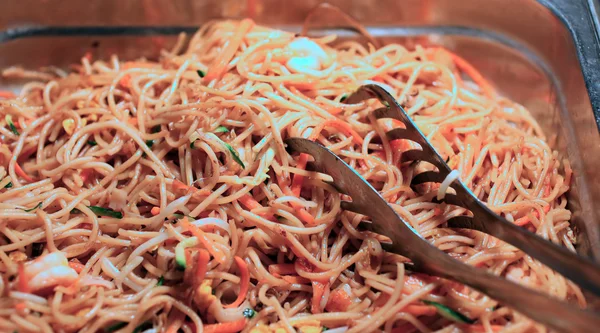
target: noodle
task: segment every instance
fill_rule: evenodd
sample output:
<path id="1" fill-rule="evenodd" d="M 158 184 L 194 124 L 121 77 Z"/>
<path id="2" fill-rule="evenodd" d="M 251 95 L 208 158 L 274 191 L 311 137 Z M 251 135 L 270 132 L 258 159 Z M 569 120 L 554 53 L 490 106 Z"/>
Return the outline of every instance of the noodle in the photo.
<path id="1" fill-rule="evenodd" d="M 250 20 L 212 22 L 202 27 L 186 46 L 181 36 L 172 51 L 163 51 L 159 61 L 120 61 L 115 55 L 108 61 L 85 58 L 68 73 L 5 69 L 4 76 L 31 80 L 16 97 L 1 98 L 0 162 L 0 273 L 0 329 L 4 332 L 181 332 L 321 332 L 324 326 L 337 333 L 366 331 L 417 332 L 464 330 L 469 332 L 544 331 L 543 327 L 478 292 L 457 283 L 405 270 L 407 259 L 384 251 L 380 243 L 386 238 L 363 230 L 361 223 L 369 218 L 340 209 L 342 197 L 329 183 L 331 177 L 308 170 L 309 156 L 290 156 L 285 150 L 284 139 L 295 136 L 310 138 L 330 148 L 369 181 L 417 232 L 452 257 L 562 299 L 587 304 L 579 288 L 513 247 L 476 231 L 445 228 L 447 219 L 466 213 L 464 208 L 430 202 L 435 197 L 442 198 L 451 182 L 460 178 L 490 209 L 518 225 L 573 250 L 575 241 L 565 200 L 573 170 L 548 147 L 537 123 L 525 108 L 499 95 L 474 67 L 445 49 L 420 47 L 410 50 L 395 44 L 367 48 L 354 41 L 337 42 L 335 36 L 315 40 L 256 25 Z M 395 96 L 454 171 L 440 184 L 424 183 L 414 190 L 409 187 L 413 175 L 428 170 L 426 164 L 400 164 L 403 152 L 415 147 L 414 142 L 387 138 L 384 133 L 400 125 L 395 121 L 375 119 L 371 113 L 381 105 L 375 100 L 351 105 L 342 101 L 365 82 L 379 84 Z M 452 320 L 437 313 L 440 305 L 471 320 Z"/>

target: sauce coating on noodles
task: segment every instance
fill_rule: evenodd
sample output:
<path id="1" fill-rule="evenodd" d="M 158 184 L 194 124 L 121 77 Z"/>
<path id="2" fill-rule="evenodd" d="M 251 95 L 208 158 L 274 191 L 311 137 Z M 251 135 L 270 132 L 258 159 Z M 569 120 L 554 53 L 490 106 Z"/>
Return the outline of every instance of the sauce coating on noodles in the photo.
<path id="1" fill-rule="evenodd" d="M 401 154 L 413 144 L 404 140 L 389 141 L 384 133 L 400 124 L 371 116 L 379 102 L 340 103 L 361 84 L 376 83 L 391 91 L 464 183 L 493 210 L 515 223 L 572 250 L 574 241 L 564 194 L 570 186 L 571 168 L 547 144 L 539 126 L 524 107 L 499 95 L 478 71 L 465 60 L 443 48 L 419 46 L 411 50 L 394 43 L 378 49 L 351 41 L 338 41 L 334 36 L 312 39 L 256 25 L 252 20 L 212 22 L 202 27 L 187 43 L 182 36 L 172 50 L 163 52 L 159 61 L 83 58 L 68 71 L 5 69 L 4 76 L 30 79 L 18 94 L 1 93 L 0 166 L 0 332 L 45 332 L 303 332 L 427 332 L 438 329 L 494 333 L 505 328 L 543 332 L 544 328 L 488 297 L 459 284 L 405 270 L 406 259 L 381 249 L 381 237 L 362 230 L 360 222 L 369 218 L 339 209 L 341 197 L 327 182 L 329 176 L 307 171 L 308 155 L 289 156 L 282 141 L 288 137 L 306 137 L 324 144 L 367 179 L 405 220 L 425 238 L 454 258 L 563 299 L 586 305 L 580 289 L 510 245 L 478 232 L 445 228 L 446 219 L 465 213 L 461 208 L 431 202 L 440 185 L 426 184 L 413 191 L 409 186 L 416 167 L 400 163 Z"/>

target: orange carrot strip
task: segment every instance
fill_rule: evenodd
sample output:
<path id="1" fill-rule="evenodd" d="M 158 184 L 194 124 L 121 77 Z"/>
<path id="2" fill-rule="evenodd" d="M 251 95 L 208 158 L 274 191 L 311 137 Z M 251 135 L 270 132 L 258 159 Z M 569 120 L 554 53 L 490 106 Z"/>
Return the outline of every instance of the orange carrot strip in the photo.
<path id="1" fill-rule="evenodd" d="M 205 277 L 208 269 L 208 263 L 210 259 L 210 255 L 208 251 L 204 249 L 200 249 L 198 254 L 198 258 L 196 270 L 196 279 L 198 283 L 199 283 L 204 280 Z"/>
<path id="2" fill-rule="evenodd" d="M 137 126 L 138 124 L 138 119 L 134 117 L 132 117 L 127 120 L 128 123 L 134 126 Z"/>
<path id="3" fill-rule="evenodd" d="M 20 302 L 15 305 L 15 309 L 20 313 L 24 313 L 26 310 L 26 306 L 25 302 Z"/>
<path id="4" fill-rule="evenodd" d="M 184 217 L 181 221 L 183 227 L 192 233 L 198 240 L 209 252 L 213 256 L 217 262 L 221 263 L 224 261 L 224 257 L 220 251 L 216 248 L 215 248 L 213 243 L 210 239 L 206 237 L 205 233 L 198 227 L 190 223 L 189 222 L 187 217 Z"/>
<path id="5" fill-rule="evenodd" d="M 520 218 L 514 221 L 514 225 L 515 224 L 519 226 L 523 226 L 532 221 L 529 215 L 527 215 L 525 216 Z M 550 211 L 550 206 L 548 203 L 543 209 L 544 213 L 548 213 L 549 209 Z M 537 210 L 532 213 L 532 214 L 534 217 L 539 218 L 540 215 L 538 211 Z"/>
<path id="6" fill-rule="evenodd" d="M 153 216 L 159 215 L 160 213 L 160 207 L 152 207 L 151 211 L 150 211 Z"/>
<path id="7" fill-rule="evenodd" d="M 90 178 L 93 172 L 93 169 L 84 169 L 80 172 L 80 176 L 83 182 L 83 183 L 87 182 Z"/>
<path id="8" fill-rule="evenodd" d="M 181 312 L 178 311 L 173 317 L 172 321 L 167 328 L 166 327 L 165 333 L 177 333 L 179 329 L 182 325 L 184 318 L 185 320 L 185 315 Z"/>
<path id="9" fill-rule="evenodd" d="M 15 171 L 17 175 L 21 177 L 28 182 L 34 182 L 33 178 L 32 178 L 24 172 L 24 171 L 18 163 L 15 163 Z"/>
<path id="10" fill-rule="evenodd" d="M 247 209 L 251 211 L 258 208 L 265 208 L 249 194 L 244 195 L 238 199 L 241 204 Z M 270 220 L 271 220 L 275 219 L 273 215 L 268 213 L 260 213 L 258 215 Z"/>
<path id="11" fill-rule="evenodd" d="M 291 188 L 293 196 L 298 197 L 300 197 L 301 190 L 303 181 L 304 180 L 304 176 L 297 174 L 295 174 L 293 178 Z M 308 160 L 309 155 L 304 153 L 300 154 L 296 168 L 303 170 L 305 171 Z"/>
<path id="12" fill-rule="evenodd" d="M 417 316 L 432 316 L 437 314 L 437 310 L 434 306 L 426 305 L 408 305 L 407 307 L 403 309 L 403 311 L 411 314 Z"/>
<path id="13" fill-rule="evenodd" d="M 293 276 L 285 275 L 280 278 L 287 282 L 291 284 L 307 284 L 311 282 L 309 279 L 303 277 L 297 276 Z"/>
<path id="14" fill-rule="evenodd" d="M 236 300 L 232 303 L 223 307 L 226 308 L 234 308 L 239 306 L 245 300 L 248 293 L 250 281 L 250 275 L 248 267 L 246 263 L 241 257 L 235 256 L 234 259 L 240 271 L 240 291 Z"/>
<path id="15" fill-rule="evenodd" d="M 270 274 L 288 275 L 293 274 L 297 274 L 294 264 L 272 264 L 268 266 L 268 270 Z"/>
<path id="16" fill-rule="evenodd" d="M 293 208 L 295 209 L 299 219 L 303 221 L 308 225 L 310 226 L 315 224 L 315 220 L 314 218 L 306 209 L 296 202 L 290 202 Z"/>
<path id="17" fill-rule="evenodd" d="M 224 73 L 228 64 L 233 58 L 237 50 L 240 46 L 244 38 L 248 32 L 252 29 L 254 25 L 254 21 L 250 19 L 245 19 L 240 22 L 237 30 L 232 38 L 229 39 L 224 50 L 222 52 L 218 57 L 217 63 L 210 67 L 207 74 L 203 79 L 203 83 L 208 83 L 214 79 L 220 78 Z"/>
<path id="18" fill-rule="evenodd" d="M 72 261 L 69 262 L 69 267 L 73 269 L 79 274 L 82 272 L 85 267 L 85 265 L 81 264 L 83 263 Z"/>
<path id="19" fill-rule="evenodd" d="M 233 322 L 224 323 L 220 323 L 209 325 L 204 325 L 203 329 L 205 333 L 233 333 L 242 331 L 246 325 L 247 321 L 246 317 L 241 319 Z"/>
<path id="20" fill-rule="evenodd" d="M 18 290 L 21 292 L 25 292 L 25 293 L 29 292 L 28 278 L 25 272 L 25 265 L 21 262 L 18 266 Z"/>
<path id="21" fill-rule="evenodd" d="M 125 75 L 119 80 L 119 84 L 125 88 L 131 88 L 131 79 L 129 75 Z"/>
<path id="22" fill-rule="evenodd" d="M 127 62 L 126 62 L 121 65 L 121 69 L 126 70 L 126 69 L 137 68 L 154 68 L 158 66 L 154 63 L 147 62 L 133 61 L 129 61 Z"/>
<path id="23" fill-rule="evenodd" d="M 313 293 L 313 295 L 311 305 L 311 313 L 314 314 L 320 313 L 320 304 L 323 296 L 325 292 L 326 285 L 320 282 L 314 281 L 312 281 Z"/>
<path id="24" fill-rule="evenodd" d="M 335 128 L 343 133 L 348 136 L 352 136 L 353 140 L 356 144 L 362 145 L 363 141 L 364 141 L 362 137 L 352 128 L 350 124 L 339 119 L 331 119 L 325 121 L 323 127 L 331 127 Z"/>
<path id="25" fill-rule="evenodd" d="M 480 86 L 484 94 L 489 98 L 494 98 L 496 94 L 495 90 L 491 84 L 487 81 L 479 71 L 463 58 L 455 54 L 444 48 L 439 49 L 447 53 L 452 59 L 458 68 L 469 76 L 470 76 L 473 82 Z"/>
<path id="26" fill-rule="evenodd" d="M 352 301 L 350 295 L 342 288 L 338 288 L 331 292 L 327 303 L 325 309 L 330 312 L 345 312 L 352 305 Z"/>
<path id="27" fill-rule="evenodd" d="M 0 89 L 0 98 L 9 99 L 15 98 L 16 96 L 13 92 L 9 91 L 1 91 Z"/>
<path id="28" fill-rule="evenodd" d="M 263 208 L 263 206 L 250 195 L 246 194 L 244 195 L 238 199 L 242 205 L 246 207 L 247 209 L 252 210 L 259 208 Z"/>

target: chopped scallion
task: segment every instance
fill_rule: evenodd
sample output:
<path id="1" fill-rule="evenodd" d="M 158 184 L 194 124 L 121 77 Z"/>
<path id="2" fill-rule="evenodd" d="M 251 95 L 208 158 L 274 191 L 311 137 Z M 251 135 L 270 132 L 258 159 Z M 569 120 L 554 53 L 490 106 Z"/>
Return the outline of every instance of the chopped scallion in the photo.
<path id="1" fill-rule="evenodd" d="M 38 257 L 43 253 L 44 245 L 44 243 L 33 243 L 32 246 L 32 253 L 31 255 L 33 258 Z"/>
<path id="2" fill-rule="evenodd" d="M 96 146 L 97 144 L 98 143 L 93 140 L 88 140 L 87 143 L 91 146 Z"/>
<path id="3" fill-rule="evenodd" d="M 14 134 L 18 136 L 19 135 L 20 135 L 16 127 L 13 122 L 12 117 L 10 114 L 7 114 L 5 117 L 5 121 L 6 121 L 9 127 L 9 128 L 13 133 Z"/>
<path id="4" fill-rule="evenodd" d="M 227 143 L 224 143 L 227 148 L 231 154 L 233 159 L 237 163 L 244 169 L 245 169 L 245 166 L 243 162 L 240 158 L 237 152 L 232 146 Z"/>
<path id="5" fill-rule="evenodd" d="M 154 143 L 154 140 L 148 140 L 147 139 L 146 144 L 149 148 L 153 148 L 152 147 Z"/>
<path id="6" fill-rule="evenodd" d="M 39 202 L 36 206 L 30 209 L 22 209 L 26 212 L 31 212 L 41 207 L 42 206 L 42 202 Z"/>
<path id="7" fill-rule="evenodd" d="M 13 187 L 13 186 L 12 182 L 10 182 L 3 188 L 8 189 Z"/>
<path id="8" fill-rule="evenodd" d="M 197 245 L 199 240 L 195 237 L 190 237 L 178 243 L 175 249 L 176 261 L 178 268 L 183 269 L 187 268 L 185 253 L 185 248 Z"/>
<path id="9" fill-rule="evenodd" d="M 118 322 L 108 327 L 103 331 L 108 332 L 113 332 L 118 330 L 128 325 L 127 324 L 126 322 Z"/>
<path id="10" fill-rule="evenodd" d="M 123 214 L 120 212 L 115 211 L 109 208 L 107 208 L 96 206 L 88 206 L 89 209 L 97 215 L 100 216 L 106 216 L 115 218 L 119 219 L 123 218 Z"/>
<path id="11" fill-rule="evenodd" d="M 161 276 L 158 281 L 156 285 L 157 286 L 162 286 L 164 283 L 164 276 Z"/>
<path id="12" fill-rule="evenodd" d="M 461 323 L 472 324 L 476 321 L 469 318 L 463 314 L 456 311 L 450 308 L 445 305 L 432 301 L 427 300 L 423 300 L 423 303 L 434 306 L 440 315 L 450 320 Z"/>
<path id="13" fill-rule="evenodd" d="M 197 73 L 200 78 L 204 78 L 206 74 L 205 75 L 204 71 L 200 70 L 197 70 Z"/>
<path id="14" fill-rule="evenodd" d="M 220 126 L 215 129 L 214 133 L 226 133 L 230 131 L 224 126 Z"/>
<path id="15" fill-rule="evenodd" d="M 247 308 L 243 310 L 243 315 L 245 318 L 249 318 L 249 319 L 254 317 L 256 313 L 253 308 Z"/>

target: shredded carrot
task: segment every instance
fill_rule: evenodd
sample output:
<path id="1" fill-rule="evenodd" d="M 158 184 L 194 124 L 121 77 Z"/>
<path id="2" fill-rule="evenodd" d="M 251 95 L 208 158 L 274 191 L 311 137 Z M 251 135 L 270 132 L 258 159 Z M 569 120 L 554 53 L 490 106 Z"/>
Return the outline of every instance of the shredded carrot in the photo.
<path id="1" fill-rule="evenodd" d="M 408 305 L 407 307 L 403 309 L 403 311 L 411 314 L 417 316 L 432 316 L 437 314 L 437 310 L 434 306 L 426 305 Z"/>
<path id="2" fill-rule="evenodd" d="M 489 98 L 493 99 L 496 95 L 495 89 L 493 87 L 483 76 L 479 71 L 463 58 L 453 53 L 448 50 L 443 48 L 439 48 L 442 52 L 446 52 L 452 59 L 457 67 L 463 72 L 467 74 L 473 81 L 475 83 L 482 89 L 484 94 Z"/>
<path id="3" fill-rule="evenodd" d="M 219 56 L 216 64 L 209 68 L 208 72 L 204 78 L 202 82 L 207 83 L 213 80 L 221 77 L 226 70 L 227 66 L 232 59 L 247 33 L 252 29 L 254 25 L 254 21 L 250 19 L 245 19 L 240 22 L 237 30 L 232 38 L 229 39 L 223 51 Z"/>
<path id="4" fill-rule="evenodd" d="M 200 228 L 190 223 L 187 217 L 184 217 L 181 221 L 183 227 L 192 233 L 198 240 L 209 252 L 215 259 L 218 263 L 222 263 L 225 259 L 223 253 L 215 247 L 213 243 L 205 234 Z"/>
<path id="5" fill-rule="evenodd" d="M 138 124 L 138 119 L 136 117 L 132 117 L 127 120 L 127 121 L 130 125 L 135 126 L 139 125 Z"/>
<path id="6" fill-rule="evenodd" d="M 327 303 L 325 309 L 330 312 L 343 312 L 347 311 L 350 306 L 352 305 L 352 301 L 350 295 L 342 288 L 338 288 L 331 292 Z"/>
<path id="7" fill-rule="evenodd" d="M 210 259 L 210 255 L 208 251 L 204 249 L 200 249 L 198 254 L 198 258 L 196 270 L 196 279 L 197 283 L 201 283 L 204 279 L 206 275 L 208 268 L 208 263 Z"/>
<path id="8" fill-rule="evenodd" d="M 281 276 L 281 279 L 291 284 L 307 284 L 311 282 L 309 279 L 303 277 L 297 276 L 283 275 L 285 276 Z"/>
<path id="9" fill-rule="evenodd" d="M 515 224 L 519 226 L 523 226 L 530 222 L 531 222 L 531 220 L 530 215 L 527 215 L 525 216 L 520 218 L 514 221 L 514 225 Z M 540 216 L 539 212 L 536 209 L 531 215 L 532 215 L 537 218 L 541 217 Z M 550 209 L 551 208 L 549 204 L 543 208 L 544 213 L 548 213 Z"/>
<path id="10" fill-rule="evenodd" d="M 314 281 L 312 281 L 313 292 L 311 306 L 311 313 L 314 314 L 320 313 L 320 304 L 325 292 L 325 288 L 329 287 L 328 286 L 328 282 L 327 285 L 326 285 L 320 282 Z"/>
<path id="11" fill-rule="evenodd" d="M 126 73 L 119 81 L 119 83 L 122 87 L 127 88 L 131 88 L 131 79 L 129 75 L 127 74 Z"/>
<path id="12" fill-rule="evenodd" d="M 33 178 L 32 178 L 24 172 L 24 171 L 18 163 L 15 163 L 15 171 L 17 175 L 21 177 L 28 182 L 34 182 Z"/>
<path id="13" fill-rule="evenodd" d="M 244 195 L 238 199 L 242 205 L 246 207 L 247 209 L 252 210 L 259 208 L 263 208 L 263 206 L 250 195 L 246 194 Z"/>
<path id="14" fill-rule="evenodd" d="M 233 322 L 224 323 L 220 323 L 209 325 L 204 325 L 203 329 L 204 333 L 233 333 L 242 331 L 246 325 L 247 321 L 247 318 L 243 318 Z"/>
<path id="15" fill-rule="evenodd" d="M 362 145 L 363 141 L 364 141 L 362 137 L 352 128 L 350 124 L 339 119 L 330 119 L 325 121 L 323 127 L 331 127 L 335 128 L 343 133 L 348 136 L 352 136 L 354 142 L 359 145 Z"/>
<path id="16" fill-rule="evenodd" d="M 296 202 L 291 202 L 292 207 L 296 210 L 297 216 L 300 220 L 304 221 L 306 224 L 310 226 L 315 224 L 315 220 L 313 216 L 303 207 L 301 206 Z"/>
<path id="17" fill-rule="evenodd" d="M 291 188 L 293 196 L 298 197 L 300 197 L 301 190 L 303 181 L 304 180 L 304 176 L 297 174 L 293 177 Z M 310 155 L 303 153 L 301 154 L 300 154 L 296 168 L 303 170 L 305 171 L 309 156 Z"/>
<path id="18" fill-rule="evenodd" d="M 17 302 L 19 303 L 15 304 L 15 310 L 16 310 L 20 313 L 24 313 L 26 310 L 26 306 L 25 302 Z"/>
<path id="19" fill-rule="evenodd" d="M 245 300 L 248 293 L 250 281 L 250 275 L 247 264 L 243 259 L 238 256 L 235 256 L 234 259 L 240 271 L 240 290 L 237 299 L 232 303 L 223 307 L 226 308 L 234 308 L 239 306 Z"/>
<path id="20" fill-rule="evenodd" d="M 174 189 L 178 190 L 182 190 L 187 191 L 189 190 L 190 186 L 187 185 L 180 181 L 176 179 L 173 179 L 172 185 Z"/>
<path id="21" fill-rule="evenodd" d="M 151 211 L 150 211 L 153 216 L 159 215 L 160 213 L 160 207 L 154 206 L 156 207 L 152 207 Z"/>
<path id="22" fill-rule="evenodd" d="M 247 209 L 251 211 L 255 209 L 262 208 L 264 207 L 249 194 L 245 194 L 238 199 L 241 204 Z M 270 220 L 274 220 L 274 216 L 272 214 L 268 213 L 260 213 L 258 215 Z"/>
<path id="23" fill-rule="evenodd" d="M 84 169 L 80 172 L 80 176 L 81 178 L 83 183 L 87 182 L 91 177 L 93 173 L 93 169 Z"/>
<path id="24" fill-rule="evenodd" d="M 182 325 L 184 318 L 185 320 L 185 315 L 181 312 L 177 311 L 173 317 L 173 319 L 167 328 L 166 327 L 165 333 L 177 333 L 179 329 Z"/>
<path id="25" fill-rule="evenodd" d="M 69 267 L 71 267 L 73 269 L 79 274 L 82 272 L 85 267 L 86 266 L 81 263 L 76 261 L 70 261 L 69 263 Z"/>
<path id="26" fill-rule="evenodd" d="M 15 98 L 16 96 L 13 92 L 9 91 L 4 91 L 0 90 L 0 98 L 9 99 Z"/>
<path id="27" fill-rule="evenodd" d="M 121 69 L 126 70 L 126 69 L 135 68 L 155 68 L 156 66 L 156 64 L 150 62 L 136 61 L 130 61 L 126 62 L 121 65 Z"/>
<path id="28" fill-rule="evenodd" d="M 29 292 L 28 278 L 25 272 L 25 266 L 23 263 L 19 263 L 18 268 L 18 290 L 21 292 Z"/>
<path id="29" fill-rule="evenodd" d="M 294 264 L 272 264 L 268 266 L 268 272 L 274 275 L 275 274 L 284 275 L 297 274 Z"/>

